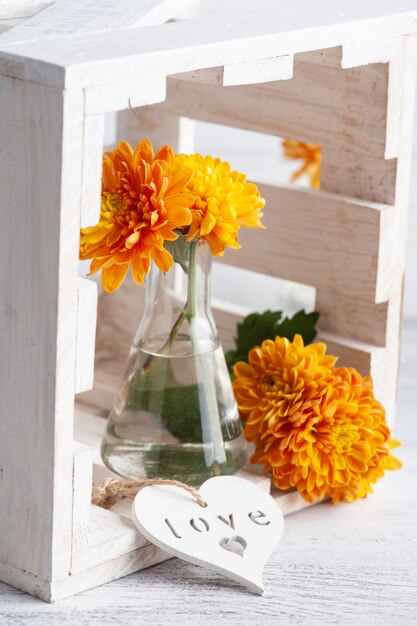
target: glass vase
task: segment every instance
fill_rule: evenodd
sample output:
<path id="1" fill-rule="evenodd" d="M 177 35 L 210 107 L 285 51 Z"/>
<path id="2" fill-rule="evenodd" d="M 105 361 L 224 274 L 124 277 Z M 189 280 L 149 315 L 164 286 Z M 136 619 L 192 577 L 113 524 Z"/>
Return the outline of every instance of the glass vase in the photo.
<path id="1" fill-rule="evenodd" d="M 210 285 L 211 253 L 207 244 L 201 240 L 186 242 L 184 236 L 165 245 L 174 258 L 174 266 L 164 275 L 154 264 L 147 278 L 146 308 L 130 352 L 123 380 L 114 400 L 101 450 L 103 460 L 110 469 L 130 480 L 159 477 L 178 480 L 197 485 L 212 476 L 235 473 L 246 463 L 246 449 L 240 420 L 224 356 L 210 308 Z"/>

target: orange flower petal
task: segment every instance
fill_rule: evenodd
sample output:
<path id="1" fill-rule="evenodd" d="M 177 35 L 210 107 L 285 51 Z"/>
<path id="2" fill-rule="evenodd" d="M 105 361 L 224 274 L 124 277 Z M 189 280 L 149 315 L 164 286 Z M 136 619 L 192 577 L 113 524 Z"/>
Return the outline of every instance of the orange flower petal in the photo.
<path id="1" fill-rule="evenodd" d="M 164 249 L 152 248 L 152 258 L 156 264 L 162 272 L 167 272 L 171 268 L 173 263 L 173 259 L 171 255 L 168 251 Z"/>
<path id="2" fill-rule="evenodd" d="M 128 271 L 129 265 L 126 263 L 122 265 L 112 265 L 111 267 L 102 269 L 102 279 L 103 287 L 106 291 L 111 292 L 115 291 L 119 288 L 123 281 Z"/>

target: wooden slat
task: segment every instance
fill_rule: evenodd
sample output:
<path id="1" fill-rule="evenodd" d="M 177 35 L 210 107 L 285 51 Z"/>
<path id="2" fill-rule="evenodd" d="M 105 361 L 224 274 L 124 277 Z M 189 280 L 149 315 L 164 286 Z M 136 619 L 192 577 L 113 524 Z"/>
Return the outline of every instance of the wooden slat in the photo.
<path id="1" fill-rule="evenodd" d="M 104 562 L 108 562 L 125 554 L 150 545 L 149 541 L 144 538 L 138 531 L 133 522 L 115 513 L 93 505 L 91 506 L 90 527 L 88 546 L 73 555 L 71 571 L 72 575 L 91 568 Z"/>
<path id="2" fill-rule="evenodd" d="M 43 41 L 27 44 L 5 44 L 0 65 L 1 71 L 15 77 L 68 87 L 72 85 L 86 86 L 118 84 L 122 75 L 125 82 L 134 81 L 143 69 L 151 65 L 156 73 L 175 73 L 216 66 L 331 47 L 348 43 L 368 40 L 370 29 L 378 32 L 378 39 L 416 32 L 415 5 L 413 0 L 397 0 L 394 14 L 391 0 L 379 0 L 378 5 L 369 7 L 357 0 L 352 0 L 347 11 L 343 0 L 333 0 L 332 11 L 318 11 L 313 3 L 305 6 L 300 13 L 298 5 L 270 3 L 268 10 L 260 12 L 252 3 L 228 21 L 220 14 L 204 17 L 204 11 L 197 19 L 141 29 L 139 36 L 136 27 L 125 31 L 61 37 L 53 41 Z M 31 58 L 35 61 L 22 67 L 21 56 Z M 71 72 L 64 71 L 71 66 Z"/>
<path id="3" fill-rule="evenodd" d="M 297 55 L 297 60 L 308 63 L 330 66 L 347 69 L 377 63 L 387 63 L 396 55 L 402 46 L 401 37 L 385 38 L 374 37 L 359 41 L 353 41 L 337 47 L 325 50 L 316 50 L 311 52 L 307 52 Z"/>
<path id="4" fill-rule="evenodd" d="M 387 342 L 387 322 L 389 303 L 385 302 L 377 304 L 357 298 L 353 298 L 347 293 L 339 293 L 333 290 L 319 289 L 316 296 L 316 308 L 320 313 L 319 328 L 327 331 L 377 346 L 385 346 Z"/>
<path id="5" fill-rule="evenodd" d="M 394 204 L 397 162 L 393 159 L 398 155 L 399 147 L 401 91 L 403 52 L 403 37 L 385 40 L 378 39 L 367 42 L 354 42 L 338 48 L 299 55 L 298 60 L 306 63 L 327 64 L 337 67 L 350 68 L 372 63 L 385 63 L 386 81 L 384 88 L 386 92 L 386 121 L 376 115 L 373 123 L 369 116 L 367 124 L 371 126 L 378 124 L 380 133 L 386 132 L 384 154 L 375 154 L 371 156 L 362 152 L 353 141 L 348 147 L 343 140 L 331 145 L 324 141 L 322 147 L 321 188 L 323 189 L 374 201 Z M 365 77 L 368 73 L 370 84 L 374 83 L 371 68 L 366 67 L 361 72 Z M 368 91 L 368 106 L 373 106 L 374 94 Z M 360 128 L 363 124 L 363 119 L 358 118 Z"/>
<path id="6" fill-rule="evenodd" d="M 75 371 L 77 299 L 77 268 L 81 175 L 80 157 L 82 143 L 81 120 L 83 106 L 82 95 L 2 77 L 0 81 L 0 132 L 2 147 L 0 154 L 0 187 L 2 191 L 2 224 L 0 230 L 0 335 L 1 339 L 0 380 L 0 460 L 1 465 L 0 498 L 7 506 L 0 506 L 0 562 L 31 573 L 47 580 L 68 574 L 71 555 L 72 485 L 72 449 Z"/>
<path id="7" fill-rule="evenodd" d="M 92 483 L 92 454 L 90 448 L 80 443 L 74 442 L 73 469 L 73 501 L 72 524 L 72 562 L 75 554 L 84 551 L 88 543 L 90 532 L 91 493 Z"/>
<path id="8" fill-rule="evenodd" d="M 320 175 L 321 189 L 327 191 L 338 193 L 367 200 L 394 205 L 395 197 L 397 162 L 396 158 L 387 160 L 356 153 L 353 144 L 349 151 L 340 147 L 322 146 L 322 162 Z"/>
<path id="9" fill-rule="evenodd" d="M 246 86 L 225 88 L 214 85 L 201 85 L 169 80 L 167 91 L 167 106 L 174 112 L 201 120 L 287 137 L 293 137 L 304 141 L 351 150 L 354 145 L 356 153 L 383 158 L 385 154 L 385 144 L 387 131 L 384 120 L 387 111 L 388 85 L 388 68 L 385 64 L 347 70 L 295 61 L 293 80 L 259 85 L 256 89 Z"/>
<path id="10" fill-rule="evenodd" d="M 50 584 L 49 597 L 41 596 L 51 602 L 57 601 L 101 585 L 108 582 L 128 575 L 159 563 L 172 557 L 158 548 L 154 544 L 148 544 L 140 548 L 128 551 L 112 559 L 101 562 L 95 566 L 70 575 L 63 579 L 55 581 Z M 135 533 L 140 537 L 139 533 Z"/>
<path id="11" fill-rule="evenodd" d="M 99 114 L 95 115 L 85 115 L 83 125 L 82 180 L 82 189 L 81 218 L 80 225 L 82 228 L 96 224 L 99 220 L 100 216 L 101 192 L 102 157 L 103 149 L 104 127 L 104 115 Z"/>
<path id="12" fill-rule="evenodd" d="M 237 252 L 231 251 L 216 260 L 246 269 L 321 288 L 330 289 L 342 294 L 347 292 L 351 297 L 371 301 L 386 301 L 389 287 L 387 280 L 388 273 L 390 283 L 395 277 L 392 270 L 393 259 L 379 256 L 380 246 L 391 245 L 395 237 L 395 229 L 390 222 L 395 220 L 394 208 L 308 189 L 260 185 L 260 192 L 267 201 L 263 220 L 267 230 L 242 229 L 238 236 L 243 248 Z"/>
<path id="13" fill-rule="evenodd" d="M 172 114 L 166 109 L 151 106 L 126 110 L 119 113 L 117 120 L 117 141 L 125 140 L 135 146 L 139 140 L 144 137 L 150 140 L 156 150 L 159 147 L 167 144 L 171 146 L 175 152 L 182 153 L 194 153 L 194 144 L 195 124 L 194 120 Z"/>
<path id="14" fill-rule="evenodd" d="M 384 347 L 378 347 L 351 339 L 341 337 L 321 330 L 314 341 L 326 343 L 328 353 L 339 357 L 338 362 L 339 366 L 353 367 L 359 371 L 362 375 L 372 375 L 372 367 L 375 361 L 379 362 L 379 355 L 384 354 Z"/>
<path id="15" fill-rule="evenodd" d="M 85 108 L 86 114 L 101 114 L 107 112 L 125 110 L 132 107 L 141 107 L 157 103 L 164 102 L 166 95 L 166 78 L 164 74 L 158 74 L 152 71 L 151 73 L 148 68 L 141 72 L 141 81 L 119 82 L 116 85 L 93 87 L 85 89 Z"/>
<path id="16" fill-rule="evenodd" d="M 280 80 L 287 80 L 293 77 L 293 57 L 288 55 L 237 63 L 224 66 L 182 73 L 175 76 L 175 79 L 207 84 L 226 86 L 249 84 L 256 84 Z"/>
<path id="17" fill-rule="evenodd" d="M 93 384 L 96 325 L 97 313 L 97 286 L 93 281 L 79 278 L 78 283 L 78 308 L 77 321 L 76 344 L 76 361 L 75 384 L 75 393 L 79 393 L 87 390 L 91 388 Z"/>

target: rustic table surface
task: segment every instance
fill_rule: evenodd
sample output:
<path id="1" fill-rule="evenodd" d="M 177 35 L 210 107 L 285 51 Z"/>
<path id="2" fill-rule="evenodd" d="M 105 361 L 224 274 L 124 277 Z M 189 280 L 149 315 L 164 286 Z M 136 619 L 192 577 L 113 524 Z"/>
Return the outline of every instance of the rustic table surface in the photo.
<path id="1" fill-rule="evenodd" d="M 326 503 L 287 517 L 283 539 L 278 550 L 268 562 L 265 573 L 266 590 L 262 598 L 252 595 L 234 583 L 196 567 L 175 559 L 52 605 L 33 598 L 4 584 L 0 584 L 0 626 L 99 625 L 122 624 L 182 625 L 305 624 L 387 624 L 394 625 L 417 624 L 417 492 L 416 488 L 417 436 L 415 409 L 417 405 L 417 325 L 405 324 L 396 436 L 405 442 L 399 453 L 405 464 L 402 471 L 390 473 L 377 485 L 374 495 L 358 503 L 335 506 Z"/>

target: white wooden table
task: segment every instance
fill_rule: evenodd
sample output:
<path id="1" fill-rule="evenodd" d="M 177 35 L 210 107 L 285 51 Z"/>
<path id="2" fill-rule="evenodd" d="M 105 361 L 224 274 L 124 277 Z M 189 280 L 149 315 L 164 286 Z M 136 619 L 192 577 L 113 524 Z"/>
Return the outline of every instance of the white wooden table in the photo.
<path id="1" fill-rule="evenodd" d="M 174 559 L 50 606 L 4 584 L 0 584 L 0 626 L 90 625 L 133 624 L 159 626 L 175 624 L 203 625 L 306 624 L 405 625 L 417 624 L 417 497 L 416 482 L 417 456 L 417 436 L 415 409 L 417 402 L 417 325 L 405 324 L 404 343 L 396 434 L 405 444 L 399 451 L 405 467 L 400 471 L 390 473 L 377 485 L 374 495 L 363 501 L 336 507 L 324 504 L 287 517 L 282 544 L 265 569 L 266 591 L 263 597 L 252 596 L 236 584 L 196 567 Z"/>

